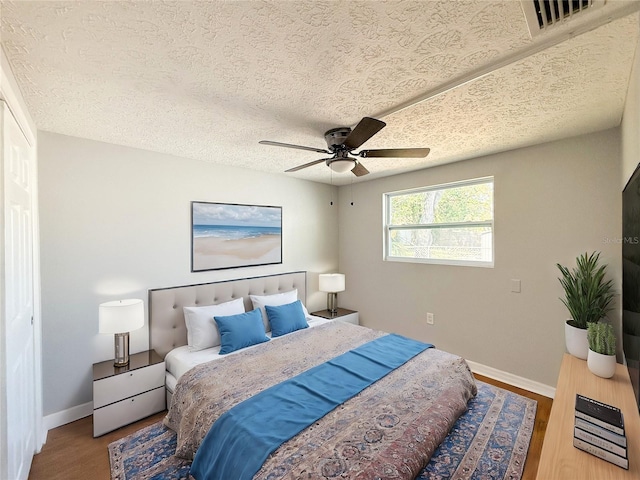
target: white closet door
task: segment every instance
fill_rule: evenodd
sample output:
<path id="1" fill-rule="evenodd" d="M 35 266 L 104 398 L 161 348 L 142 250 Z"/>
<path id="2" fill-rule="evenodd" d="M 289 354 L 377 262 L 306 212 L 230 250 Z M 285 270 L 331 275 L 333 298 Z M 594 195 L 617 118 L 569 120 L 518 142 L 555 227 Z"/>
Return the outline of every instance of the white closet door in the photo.
<path id="1" fill-rule="evenodd" d="M 34 312 L 32 213 L 33 181 L 35 169 L 34 150 L 30 145 L 4 102 L 0 102 L 2 106 L 4 194 L 4 335 L 4 370 L 6 394 L 5 413 L 7 431 L 6 464 L 8 478 L 18 480 L 27 479 L 32 459 L 36 449 L 36 422 L 34 340 L 33 316 Z"/>

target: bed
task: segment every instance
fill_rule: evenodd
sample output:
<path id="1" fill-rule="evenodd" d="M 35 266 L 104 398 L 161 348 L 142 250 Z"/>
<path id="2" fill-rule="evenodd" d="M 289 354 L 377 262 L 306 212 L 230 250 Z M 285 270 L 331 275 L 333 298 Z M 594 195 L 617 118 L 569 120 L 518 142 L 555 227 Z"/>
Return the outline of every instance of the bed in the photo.
<path id="1" fill-rule="evenodd" d="M 193 324 L 187 329 L 191 308 L 215 307 L 241 303 L 254 322 L 259 314 L 265 330 L 269 330 L 271 317 L 263 314 L 288 312 L 293 304 L 278 302 L 255 314 L 254 303 L 282 297 L 290 301 L 292 292 L 302 306 L 306 297 L 306 272 L 282 274 L 197 285 L 149 290 L 151 347 L 167 361 L 166 381 L 168 413 L 164 423 L 178 434 L 176 455 L 189 459 L 195 457 L 192 468 L 197 479 L 232 478 L 400 478 L 413 479 L 419 473 L 477 391 L 473 377 L 463 359 L 421 342 L 350 324 L 313 317 L 304 310 L 307 327 L 277 335 L 275 319 L 272 338 L 221 356 L 219 346 L 191 351 Z M 310 416 L 304 425 L 294 425 L 294 434 L 272 441 L 274 425 L 300 423 L 307 413 L 291 410 L 279 420 L 280 410 L 289 409 L 291 403 L 305 403 Z M 306 378 L 319 378 L 321 370 L 330 379 L 309 387 Z M 380 374 L 373 374 L 359 386 L 360 379 L 376 369 L 382 369 Z M 250 404 L 255 408 L 246 416 L 238 410 Z M 300 401 L 296 388 L 311 396 Z M 338 365 L 344 357 L 344 361 L 370 362 Z M 225 335 L 225 323 L 220 323 L 221 333 Z M 255 425 L 249 427 L 248 419 L 255 419 Z M 344 395 L 339 401 L 328 397 Z M 326 397 L 328 408 L 320 407 Z"/>

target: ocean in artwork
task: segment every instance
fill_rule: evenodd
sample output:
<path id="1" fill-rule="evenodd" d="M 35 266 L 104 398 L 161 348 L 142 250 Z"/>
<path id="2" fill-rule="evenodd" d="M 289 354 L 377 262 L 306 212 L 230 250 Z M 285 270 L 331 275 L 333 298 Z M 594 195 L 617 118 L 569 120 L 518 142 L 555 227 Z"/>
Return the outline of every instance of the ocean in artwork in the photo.
<path id="1" fill-rule="evenodd" d="M 257 238 L 266 235 L 281 235 L 281 227 L 259 226 L 248 226 L 226 225 L 193 225 L 193 238 L 214 237 L 226 240 L 236 240 L 252 238 Z"/>

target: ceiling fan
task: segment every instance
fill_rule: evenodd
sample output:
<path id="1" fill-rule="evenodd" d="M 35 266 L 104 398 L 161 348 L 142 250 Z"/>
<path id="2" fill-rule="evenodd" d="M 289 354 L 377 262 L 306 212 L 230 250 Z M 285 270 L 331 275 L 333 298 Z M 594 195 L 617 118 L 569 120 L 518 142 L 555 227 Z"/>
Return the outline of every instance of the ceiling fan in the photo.
<path id="1" fill-rule="evenodd" d="M 293 172 L 324 162 L 335 172 L 343 173 L 349 170 L 356 176 L 363 176 L 370 172 L 354 157 L 369 158 L 381 157 L 392 158 L 422 158 L 428 156 L 429 148 L 384 149 L 362 150 L 358 152 L 353 152 L 387 125 L 385 122 L 365 116 L 353 129 L 346 127 L 338 127 L 328 131 L 323 135 L 329 149 L 323 149 L 271 141 L 263 140 L 258 143 L 262 144 L 311 151 L 332 155 L 332 157 L 317 160 L 285 170 L 288 172 Z"/>

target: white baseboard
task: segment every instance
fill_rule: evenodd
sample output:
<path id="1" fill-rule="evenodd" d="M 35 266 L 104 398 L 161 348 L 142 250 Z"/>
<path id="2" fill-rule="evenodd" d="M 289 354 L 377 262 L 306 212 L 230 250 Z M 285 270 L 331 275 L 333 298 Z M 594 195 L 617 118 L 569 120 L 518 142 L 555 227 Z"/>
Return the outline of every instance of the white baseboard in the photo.
<path id="1" fill-rule="evenodd" d="M 487 366 L 471 361 L 467 360 L 467 363 L 473 373 L 476 373 L 513 386 L 520 388 L 551 398 L 555 398 L 555 387 L 553 387 L 518 376 Z"/>
<path id="2" fill-rule="evenodd" d="M 93 414 L 93 402 L 88 402 L 56 413 L 45 416 L 43 420 L 45 431 L 70 423 Z"/>

